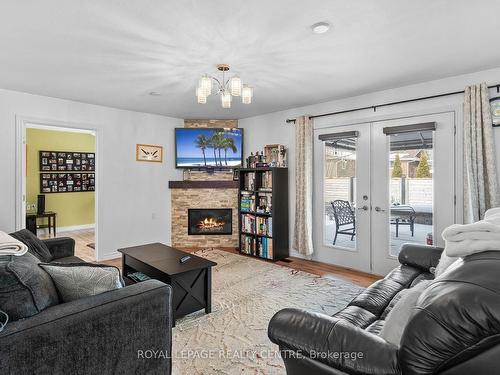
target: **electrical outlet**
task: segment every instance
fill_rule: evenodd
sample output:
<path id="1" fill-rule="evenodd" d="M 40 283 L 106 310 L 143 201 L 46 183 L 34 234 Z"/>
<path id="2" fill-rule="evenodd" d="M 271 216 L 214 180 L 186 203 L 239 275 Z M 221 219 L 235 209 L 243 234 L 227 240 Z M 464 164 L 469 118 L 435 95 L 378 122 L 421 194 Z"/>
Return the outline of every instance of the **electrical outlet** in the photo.
<path id="1" fill-rule="evenodd" d="M 34 210 L 36 207 L 36 205 L 34 204 L 32 204 L 31 208 Z"/>

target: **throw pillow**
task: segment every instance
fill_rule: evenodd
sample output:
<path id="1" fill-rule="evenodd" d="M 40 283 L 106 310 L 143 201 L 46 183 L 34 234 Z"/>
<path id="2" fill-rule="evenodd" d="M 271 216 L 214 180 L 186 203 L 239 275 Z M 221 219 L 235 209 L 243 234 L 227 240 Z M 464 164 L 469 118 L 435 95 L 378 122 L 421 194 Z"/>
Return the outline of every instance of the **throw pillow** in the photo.
<path id="1" fill-rule="evenodd" d="M 52 278 L 62 301 L 67 302 L 113 290 L 124 287 L 124 283 L 120 275 L 120 271 L 117 267 L 105 265 L 88 263 L 40 263 L 40 265 Z"/>
<path id="2" fill-rule="evenodd" d="M 448 268 L 450 266 L 456 261 L 461 258 L 455 257 L 450 257 L 446 254 L 446 250 L 444 250 L 441 255 L 439 262 L 434 272 L 435 278 L 436 278 L 443 274 Z"/>
<path id="3" fill-rule="evenodd" d="M 432 281 L 427 279 L 426 281 L 422 281 L 412 288 L 400 292 L 401 296 L 399 300 L 388 314 L 383 327 L 380 333 L 380 336 L 389 342 L 397 346 L 399 346 L 405 328 L 410 318 L 413 309 L 416 305 L 417 301 L 420 296 Z"/>
<path id="4" fill-rule="evenodd" d="M 39 260 L 29 252 L 21 256 L 0 256 L 0 309 L 9 315 L 9 321 L 13 321 L 32 316 L 51 306 L 59 304 L 59 300 L 56 288 L 49 274 L 39 267 L 38 268 Z"/>
<path id="5" fill-rule="evenodd" d="M 26 229 L 22 229 L 22 230 L 9 234 L 16 239 L 24 243 L 28 247 L 28 251 L 36 257 L 43 262 L 50 262 L 53 258 L 53 257 L 45 243 L 30 231 Z"/>

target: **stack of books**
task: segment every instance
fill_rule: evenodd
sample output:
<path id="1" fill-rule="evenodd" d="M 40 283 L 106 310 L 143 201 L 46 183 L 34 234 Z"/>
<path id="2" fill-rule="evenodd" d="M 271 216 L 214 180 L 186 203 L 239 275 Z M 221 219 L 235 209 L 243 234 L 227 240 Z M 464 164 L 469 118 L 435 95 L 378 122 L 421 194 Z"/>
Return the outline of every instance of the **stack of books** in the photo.
<path id="1" fill-rule="evenodd" d="M 258 238 L 258 246 L 257 244 L 259 256 L 263 258 L 269 259 L 273 259 L 273 240 L 270 238 L 264 237 L 260 237 L 262 238 Z"/>
<path id="2" fill-rule="evenodd" d="M 267 236 L 272 237 L 272 217 L 257 217 L 256 220 L 256 226 L 257 234 L 259 235 L 263 235 Z"/>
<path id="3" fill-rule="evenodd" d="M 241 231 L 246 233 L 255 234 L 255 216 L 247 214 L 243 214 L 242 216 L 241 214 Z"/>
<path id="4" fill-rule="evenodd" d="M 256 190 L 255 189 L 255 173 L 251 172 L 252 173 L 245 173 L 244 176 L 244 189 L 250 191 Z"/>
<path id="5" fill-rule="evenodd" d="M 272 172 L 270 171 L 265 171 L 267 172 L 262 173 L 260 177 L 261 178 L 260 185 L 260 190 L 272 190 Z"/>
<path id="6" fill-rule="evenodd" d="M 256 255 L 255 239 L 253 237 L 247 236 L 243 234 L 242 236 L 241 234 L 241 252 L 251 255 Z"/>
<path id="7" fill-rule="evenodd" d="M 255 195 L 251 194 L 247 192 L 241 192 L 241 198 L 240 207 L 241 211 L 250 212 L 255 212 Z"/>
<path id="8" fill-rule="evenodd" d="M 258 207 L 256 211 L 256 212 L 261 213 L 271 213 L 272 211 L 272 193 L 264 193 L 260 192 L 258 196 Z"/>
<path id="9" fill-rule="evenodd" d="M 129 273 L 128 272 L 127 277 L 131 279 L 136 282 L 140 282 L 142 281 L 149 280 L 150 278 L 150 277 L 141 272 L 137 271 L 138 272 Z"/>

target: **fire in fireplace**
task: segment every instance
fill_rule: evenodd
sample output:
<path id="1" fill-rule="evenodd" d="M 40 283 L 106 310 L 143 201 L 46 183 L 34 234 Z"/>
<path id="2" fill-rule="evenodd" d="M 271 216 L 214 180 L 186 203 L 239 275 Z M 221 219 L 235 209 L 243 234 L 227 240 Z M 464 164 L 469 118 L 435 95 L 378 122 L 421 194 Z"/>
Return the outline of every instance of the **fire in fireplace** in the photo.
<path id="1" fill-rule="evenodd" d="M 232 234 L 232 209 L 188 209 L 188 235 L 228 235 Z"/>

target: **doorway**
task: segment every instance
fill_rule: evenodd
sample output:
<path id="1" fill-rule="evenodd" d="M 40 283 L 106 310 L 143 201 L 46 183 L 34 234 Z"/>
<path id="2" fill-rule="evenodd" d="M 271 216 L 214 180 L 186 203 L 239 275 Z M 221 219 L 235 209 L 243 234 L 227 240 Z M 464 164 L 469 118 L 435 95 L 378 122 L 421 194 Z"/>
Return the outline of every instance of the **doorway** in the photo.
<path id="1" fill-rule="evenodd" d="M 445 227 L 455 222 L 455 146 L 454 113 L 450 112 L 345 126 L 318 129 L 315 133 L 315 193 L 314 206 L 315 225 L 314 238 L 317 260 L 380 275 L 384 275 L 399 264 L 397 259 L 402 243 L 443 245 L 440 234 Z"/>
<path id="2" fill-rule="evenodd" d="M 17 124 L 22 143 L 20 158 L 22 171 L 18 185 L 19 194 L 17 227 L 28 229 L 43 239 L 58 237 L 72 237 L 75 241 L 75 256 L 90 262 L 97 260 L 96 212 L 96 178 L 97 168 L 96 157 L 96 130 L 41 123 L 25 120 Z"/>

